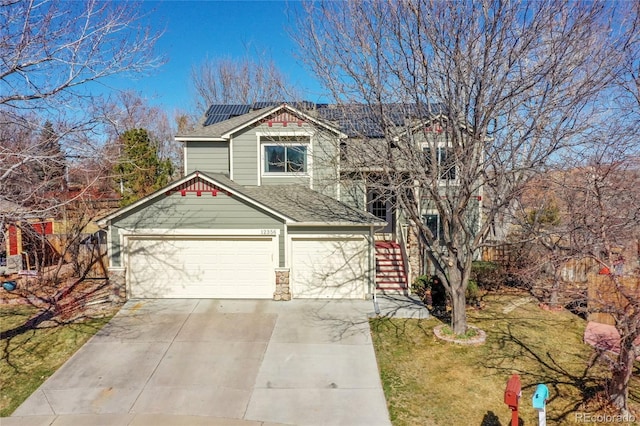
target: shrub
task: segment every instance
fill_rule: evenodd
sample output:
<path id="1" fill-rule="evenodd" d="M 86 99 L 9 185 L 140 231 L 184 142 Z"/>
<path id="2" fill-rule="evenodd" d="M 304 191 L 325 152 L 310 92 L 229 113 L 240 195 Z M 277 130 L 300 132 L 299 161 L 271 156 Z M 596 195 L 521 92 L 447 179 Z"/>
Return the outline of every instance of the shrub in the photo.
<path id="1" fill-rule="evenodd" d="M 481 261 L 473 262 L 470 280 L 476 282 L 476 288 L 480 288 L 488 290 L 499 288 L 505 283 L 505 272 L 502 266 L 495 262 Z"/>
<path id="2" fill-rule="evenodd" d="M 466 297 L 466 303 L 470 305 L 477 305 L 479 302 L 479 289 L 478 285 L 476 281 L 472 279 L 468 280 L 468 284 L 465 295 Z"/>
<path id="3" fill-rule="evenodd" d="M 431 278 L 427 275 L 420 275 L 413 280 L 412 287 L 412 292 L 418 296 L 423 302 L 427 302 L 426 298 L 428 290 L 432 289 L 431 288 Z"/>

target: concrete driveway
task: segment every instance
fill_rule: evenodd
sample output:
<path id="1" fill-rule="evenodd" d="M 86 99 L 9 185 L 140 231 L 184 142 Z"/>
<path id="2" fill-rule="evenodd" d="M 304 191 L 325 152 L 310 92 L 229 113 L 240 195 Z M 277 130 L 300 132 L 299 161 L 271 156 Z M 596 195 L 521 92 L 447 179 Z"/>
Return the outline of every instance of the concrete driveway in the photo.
<path id="1" fill-rule="evenodd" d="M 16 410 L 11 418 L 2 418 L 2 426 L 25 425 L 155 425 L 390 425 L 389 417 L 381 385 L 367 320 L 374 312 L 372 301 L 337 301 L 295 300 L 288 302 L 261 300 L 182 300 L 132 300 L 98 333 Z M 399 311 L 392 306 L 389 311 L 397 315 Z"/>

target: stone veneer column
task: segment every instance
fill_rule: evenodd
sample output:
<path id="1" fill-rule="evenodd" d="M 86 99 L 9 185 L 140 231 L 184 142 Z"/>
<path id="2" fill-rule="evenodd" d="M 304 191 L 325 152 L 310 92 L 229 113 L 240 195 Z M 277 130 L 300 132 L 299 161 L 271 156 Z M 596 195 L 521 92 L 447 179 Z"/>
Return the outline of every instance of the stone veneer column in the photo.
<path id="1" fill-rule="evenodd" d="M 110 282 L 111 289 L 111 293 L 109 297 L 110 301 L 115 304 L 123 304 L 126 300 L 126 294 L 125 269 L 113 269 L 108 271 L 108 278 Z"/>
<path id="2" fill-rule="evenodd" d="M 276 276 L 276 289 L 274 293 L 273 299 L 277 301 L 287 301 L 291 300 L 290 285 L 290 268 L 276 268 L 275 272 Z"/>
<path id="3" fill-rule="evenodd" d="M 417 234 L 417 230 L 415 226 L 409 226 L 407 234 L 407 254 L 410 267 L 413 276 L 407 278 L 410 280 L 409 285 L 411 285 L 411 283 L 416 277 L 420 275 L 422 268 L 420 252 L 419 241 Z"/>

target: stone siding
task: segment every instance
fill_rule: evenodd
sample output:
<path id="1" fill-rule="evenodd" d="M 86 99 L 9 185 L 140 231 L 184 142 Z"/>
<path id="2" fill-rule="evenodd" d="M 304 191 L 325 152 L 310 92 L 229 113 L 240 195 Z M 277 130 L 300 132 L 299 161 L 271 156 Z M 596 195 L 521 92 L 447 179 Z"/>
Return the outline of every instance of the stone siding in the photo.
<path id="1" fill-rule="evenodd" d="M 108 271 L 111 289 L 111 293 L 109 297 L 111 302 L 115 304 L 121 304 L 125 302 L 127 297 L 126 292 L 126 274 L 124 269 L 113 269 Z"/>
<path id="2" fill-rule="evenodd" d="M 276 289 L 274 293 L 273 299 L 277 301 L 287 301 L 291 300 L 290 283 L 290 272 L 289 268 L 279 268 L 275 270 L 276 278 Z"/>

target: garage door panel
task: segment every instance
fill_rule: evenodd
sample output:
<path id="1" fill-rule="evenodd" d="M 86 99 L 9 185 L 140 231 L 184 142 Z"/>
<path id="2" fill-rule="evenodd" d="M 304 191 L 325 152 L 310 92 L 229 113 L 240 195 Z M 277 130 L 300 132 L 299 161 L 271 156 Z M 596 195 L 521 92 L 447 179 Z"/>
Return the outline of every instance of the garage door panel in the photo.
<path id="1" fill-rule="evenodd" d="M 366 292 L 366 284 L 368 280 L 368 245 L 365 239 L 359 238 L 355 239 L 292 239 L 292 285 L 293 297 L 300 298 L 363 298 Z"/>
<path id="2" fill-rule="evenodd" d="M 129 245 L 129 280 L 131 296 L 135 298 L 271 298 L 275 287 L 274 268 L 275 245 L 271 239 L 196 239 L 162 238 L 164 239 L 131 239 Z"/>

